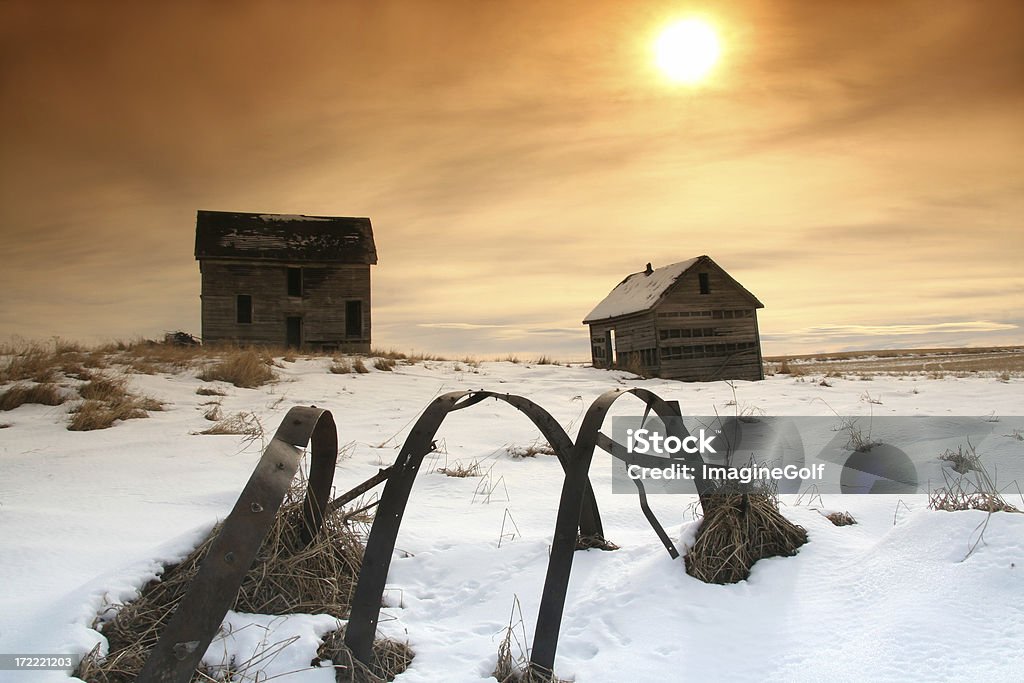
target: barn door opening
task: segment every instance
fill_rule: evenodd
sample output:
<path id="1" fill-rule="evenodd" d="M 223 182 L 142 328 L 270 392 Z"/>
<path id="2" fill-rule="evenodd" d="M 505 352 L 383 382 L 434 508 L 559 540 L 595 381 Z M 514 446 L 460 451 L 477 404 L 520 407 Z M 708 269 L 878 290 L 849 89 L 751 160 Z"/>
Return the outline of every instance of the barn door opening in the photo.
<path id="1" fill-rule="evenodd" d="M 616 366 L 616 355 L 614 346 L 615 338 L 614 329 L 606 330 L 605 336 L 606 358 L 607 367 L 612 368 Z"/>
<path id="2" fill-rule="evenodd" d="M 302 317 L 290 316 L 286 318 L 286 343 L 289 348 L 300 348 L 302 345 Z"/>

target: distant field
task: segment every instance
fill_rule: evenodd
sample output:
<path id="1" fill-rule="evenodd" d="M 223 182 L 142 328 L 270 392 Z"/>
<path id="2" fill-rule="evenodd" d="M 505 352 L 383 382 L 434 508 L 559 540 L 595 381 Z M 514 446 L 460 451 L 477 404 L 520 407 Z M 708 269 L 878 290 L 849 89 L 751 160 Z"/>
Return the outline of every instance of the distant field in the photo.
<path id="1" fill-rule="evenodd" d="M 804 374 L 860 375 L 922 373 L 937 377 L 947 375 L 960 376 L 974 374 L 987 374 L 1007 377 L 1024 375 L 1024 346 L 1003 347 L 947 348 L 862 351 L 786 356 L 765 357 L 765 368 L 767 374 Z"/>

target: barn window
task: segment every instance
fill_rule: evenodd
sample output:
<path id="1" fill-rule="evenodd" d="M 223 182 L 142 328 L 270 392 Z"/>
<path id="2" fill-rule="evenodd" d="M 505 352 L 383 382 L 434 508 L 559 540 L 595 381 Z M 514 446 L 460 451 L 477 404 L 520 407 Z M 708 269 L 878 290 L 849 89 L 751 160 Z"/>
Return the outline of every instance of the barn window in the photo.
<path id="1" fill-rule="evenodd" d="M 241 324 L 252 324 L 252 299 L 251 295 L 240 294 L 236 296 L 236 323 Z"/>
<path id="2" fill-rule="evenodd" d="M 362 303 L 360 300 L 346 301 L 345 312 L 345 323 L 346 337 L 362 337 Z"/>
<path id="3" fill-rule="evenodd" d="M 709 277 L 707 272 L 703 272 L 698 274 L 699 282 L 699 288 L 700 294 L 705 295 L 710 294 L 710 290 Z"/>
<path id="4" fill-rule="evenodd" d="M 287 268 L 287 288 L 288 296 L 293 297 L 302 297 L 303 293 L 303 287 L 302 268 Z"/>

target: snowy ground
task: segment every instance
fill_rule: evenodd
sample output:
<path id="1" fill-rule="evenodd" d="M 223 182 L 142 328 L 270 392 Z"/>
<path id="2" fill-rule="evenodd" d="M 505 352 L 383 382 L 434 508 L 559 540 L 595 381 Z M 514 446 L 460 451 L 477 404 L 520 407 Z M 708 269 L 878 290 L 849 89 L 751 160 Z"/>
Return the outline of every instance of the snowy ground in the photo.
<path id="1" fill-rule="evenodd" d="M 635 496 L 611 494 L 609 457 L 599 451 L 591 472 L 607 534 L 622 550 L 577 552 L 556 661 L 556 674 L 579 681 L 744 680 L 1019 680 L 1024 667 L 1024 515 L 993 514 L 975 551 L 966 557 L 987 515 L 928 511 L 925 496 L 827 496 L 811 501 L 787 497 L 784 514 L 808 530 L 810 541 L 795 557 L 760 561 L 747 581 L 731 586 L 706 585 L 686 575 L 681 560 L 671 560 L 637 508 Z M 0 416 L 10 427 L 0 430 L 0 653 L 84 653 L 103 638 L 90 625 L 104 607 L 130 598 L 165 563 L 181 557 L 230 509 L 259 457 L 261 447 L 234 436 L 195 436 L 208 425 L 192 373 L 131 377 L 132 388 L 170 403 L 164 412 L 95 432 L 66 431 L 66 407 L 24 406 Z M 538 437 L 527 420 L 505 404 L 490 402 L 452 415 L 441 428 L 438 453 L 418 479 L 399 538 L 380 627 L 383 634 L 408 641 L 417 656 L 399 682 L 490 681 L 498 646 L 517 599 L 527 639 L 532 639 L 562 476 L 555 457 L 512 459 L 505 448 L 532 444 Z M 479 388 L 525 395 L 548 409 L 574 436 L 583 411 L 601 392 L 617 386 L 640 385 L 679 402 L 687 414 L 761 410 L 770 415 L 961 415 L 1024 416 L 1022 379 L 877 377 L 872 381 L 776 376 L 759 383 L 684 384 L 659 380 L 631 381 L 624 373 L 500 362 L 473 367 L 447 362 L 429 362 L 361 375 L 332 375 L 326 359 L 299 360 L 280 369 L 281 381 L 254 391 L 224 385 L 223 412 L 254 411 L 271 434 L 289 406 L 314 404 L 333 411 L 347 455 L 339 464 L 334 485 L 344 491 L 392 462 L 416 415 L 438 392 Z M 267 664 L 268 676 L 308 667 L 319 635 L 336 627 L 331 617 L 264 617 L 228 614 L 239 635 L 233 642 L 215 641 L 208 654 L 231 652 L 244 661 L 261 641 L 268 646 L 299 636 Z M 678 545 L 695 534 L 689 496 L 653 496 L 651 504 Z M 438 474 L 436 467 L 478 460 L 487 476 L 461 479 Z M 67 672 L 0 672 L 0 680 L 66 680 Z M 330 670 L 302 669 L 286 680 L 332 681 Z M 848 509 L 859 524 L 835 528 L 823 513 Z"/>

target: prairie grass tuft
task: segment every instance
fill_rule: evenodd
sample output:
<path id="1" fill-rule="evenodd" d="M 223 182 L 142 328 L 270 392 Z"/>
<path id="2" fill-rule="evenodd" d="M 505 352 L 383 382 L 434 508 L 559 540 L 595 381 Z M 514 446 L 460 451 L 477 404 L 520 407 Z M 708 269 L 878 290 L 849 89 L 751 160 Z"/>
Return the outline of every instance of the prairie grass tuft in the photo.
<path id="1" fill-rule="evenodd" d="M 382 371 L 393 371 L 396 364 L 396 360 L 392 358 L 375 358 L 373 362 L 373 367 Z"/>
<path id="2" fill-rule="evenodd" d="M 52 383 L 30 384 L 23 384 L 19 383 L 0 393 L 0 411 L 9 411 L 25 404 L 36 404 L 54 406 L 62 404 L 68 400 L 61 392 L 58 386 Z"/>
<path id="3" fill-rule="evenodd" d="M 232 353 L 203 370 L 197 377 L 205 381 L 224 381 L 241 388 L 255 388 L 275 380 L 277 376 L 272 369 L 272 359 L 252 349 L 242 349 Z"/>

